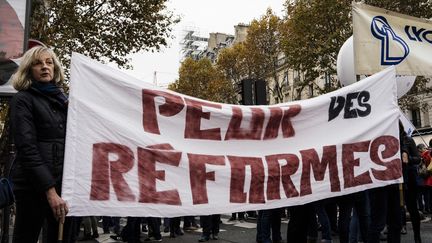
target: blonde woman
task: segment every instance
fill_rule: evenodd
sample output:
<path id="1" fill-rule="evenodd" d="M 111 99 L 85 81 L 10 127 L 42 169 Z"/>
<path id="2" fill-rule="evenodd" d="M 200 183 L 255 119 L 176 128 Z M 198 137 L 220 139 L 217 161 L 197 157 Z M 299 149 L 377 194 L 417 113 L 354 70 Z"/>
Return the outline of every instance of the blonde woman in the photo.
<path id="1" fill-rule="evenodd" d="M 57 242 L 58 223 L 65 222 L 65 238 L 70 232 L 71 223 L 69 219 L 65 221 L 65 217 L 68 212 L 68 205 L 60 196 L 62 176 L 66 127 L 67 99 L 59 85 L 64 81 L 63 69 L 55 53 L 47 47 L 38 46 L 27 51 L 22 58 L 20 65 L 12 78 L 14 88 L 18 90 L 11 102 L 11 123 L 12 133 L 17 151 L 12 177 L 16 199 L 16 218 L 13 237 L 13 243 L 34 243 L 38 241 L 39 233 L 45 220 L 47 225 L 48 242 Z"/>

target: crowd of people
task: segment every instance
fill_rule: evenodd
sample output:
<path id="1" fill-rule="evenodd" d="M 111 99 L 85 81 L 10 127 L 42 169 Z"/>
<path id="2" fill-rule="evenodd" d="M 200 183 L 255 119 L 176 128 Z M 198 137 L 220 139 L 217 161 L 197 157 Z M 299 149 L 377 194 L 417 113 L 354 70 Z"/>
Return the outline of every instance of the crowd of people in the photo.
<path id="1" fill-rule="evenodd" d="M 75 242 L 81 221 L 85 226 L 83 239 L 98 238 L 96 217 L 75 218 L 66 216 L 68 212 L 68 204 L 60 197 L 62 177 L 68 100 L 61 87 L 64 77 L 63 70 L 58 59 L 53 51 L 46 47 L 39 46 L 31 49 L 24 54 L 18 69 L 12 78 L 14 88 L 18 90 L 11 103 L 11 114 L 12 134 L 17 151 L 12 174 L 16 199 L 16 217 L 13 236 L 13 243 L 36 243 L 43 225 L 46 225 L 47 242 L 57 242 L 59 223 L 63 224 L 63 242 Z M 361 242 L 377 243 L 385 236 L 388 242 L 400 242 L 400 235 L 404 233 L 406 221 L 404 210 L 408 211 L 413 228 L 414 237 L 413 242 L 421 243 L 420 220 L 420 212 L 430 213 L 432 208 L 430 198 L 432 182 L 429 166 L 431 159 L 431 151 L 424 145 L 416 145 L 411 137 L 405 134 L 402 124 L 400 124 L 400 143 L 402 167 L 404 183 L 391 185 L 289 208 L 289 219 L 286 242 L 315 242 L 318 238 L 318 231 L 321 230 L 321 242 L 332 242 L 333 232 L 339 233 L 339 242 Z M 161 218 L 142 218 L 128 217 L 126 226 L 120 229 L 119 218 L 103 217 L 103 226 L 105 233 L 110 233 L 110 226 L 113 232 L 112 239 L 136 243 L 140 241 L 143 223 L 148 226 L 148 236 L 145 241 L 161 241 Z M 256 215 L 257 223 L 256 243 L 281 242 L 281 218 L 285 209 L 260 210 Z M 200 225 L 203 230 L 198 242 L 204 242 L 218 239 L 220 215 L 200 216 Z M 181 218 L 163 219 L 164 229 L 170 231 L 170 237 L 181 237 L 184 231 L 198 227 L 194 217 L 183 217 L 183 230 L 181 228 Z M 233 215 L 232 219 L 244 219 L 245 214 L 241 212 Z"/>

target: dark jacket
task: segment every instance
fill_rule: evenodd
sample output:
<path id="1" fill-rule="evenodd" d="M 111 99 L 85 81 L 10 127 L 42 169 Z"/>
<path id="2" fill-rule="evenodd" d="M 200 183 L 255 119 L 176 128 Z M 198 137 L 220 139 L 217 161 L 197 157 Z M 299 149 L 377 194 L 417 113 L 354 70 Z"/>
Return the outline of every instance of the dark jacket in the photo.
<path id="1" fill-rule="evenodd" d="M 67 108 L 57 100 L 49 96 L 42 93 L 38 89 L 31 88 L 27 90 L 18 92 L 13 98 L 11 102 L 11 123 L 12 133 L 16 147 L 17 153 L 12 172 L 12 178 L 15 192 L 24 191 L 43 192 L 53 186 L 60 192 L 64 157 L 67 112 Z"/>
<path id="2" fill-rule="evenodd" d="M 402 165 L 404 182 L 407 186 L 411 187 L 411 188 L 416 186 L 417 184 L 417 167 L 418 165 L 421 161 L 421 157 L 416 147 L 415 141 L 409 136 L 404 134 L 400 139 L 401 139 L 401 153 L 405 151 L 408 155 L 408 162 L 407 164 L 403 163 Z"/>
<path id="3" fill-rule="evenodd" d="M 408 156 L 408 165 L 410 165 L 412 166 L 420 164 L 421 160 L 421 156 L 416 146 L 415 142 L 410 136 L 406 135 L 402 138 L 403 144 L 401 148 L 401 152 L 407 152 Z"/>

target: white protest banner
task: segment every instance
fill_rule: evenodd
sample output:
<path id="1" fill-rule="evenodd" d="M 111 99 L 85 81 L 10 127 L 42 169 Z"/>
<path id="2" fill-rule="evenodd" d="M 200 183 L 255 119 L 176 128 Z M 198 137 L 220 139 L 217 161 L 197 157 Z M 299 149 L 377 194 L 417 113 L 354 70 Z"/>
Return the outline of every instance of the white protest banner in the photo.
<path id="1" fill-rule="evenodd" d="M 365 4 L 353 2 L 353 19 L 355 68 L 357 74 L 373 74 L 392 65 L 396 65 L 396 73 L 400 75 L 432 75 L 432 35 L 432 21 L 401 14 L 370 6 Z"/>
<path id="2" fill-rule="evenodd" d="M 62 197 L 69 203 L 70 215 L 152 216 L 167 217 L 186 215 L 203 215 L 274 208 L 303 204 L 322 199 L 401 182 L 401 166 L 399 150 L 398 127 L 399 110 L 396 100 L 396 86 L 394 68 L 390 68 L 370 77 L 336 91 L 308 100 L 269 106 L 244 106 L 215 103 L 179 94 L 136 79 L 118 70 L 96 62 L 75 52 L 72 57 L 71 80 Z"/>

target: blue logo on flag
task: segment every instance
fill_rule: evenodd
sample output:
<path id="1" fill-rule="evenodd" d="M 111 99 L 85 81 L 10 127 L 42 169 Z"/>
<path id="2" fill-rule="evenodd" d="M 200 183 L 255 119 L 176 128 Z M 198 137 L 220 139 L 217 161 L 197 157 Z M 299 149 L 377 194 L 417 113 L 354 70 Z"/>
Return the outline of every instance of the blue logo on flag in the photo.
<path id="1" fill-rule="evenodd" d="M 371 25 L 371 31 L 374 36 L 381 41 L 381 65 L 396 65 L 403 61 L 408 55 L 410 50 L 406 42 L 393 31 L 391 27 L 383 16 L 377 16 L 373 18 Z M 390 53 L 390 45 L 398 45 L 398 49 L 402 52 L 398 54 L 394 53 Z"/>

